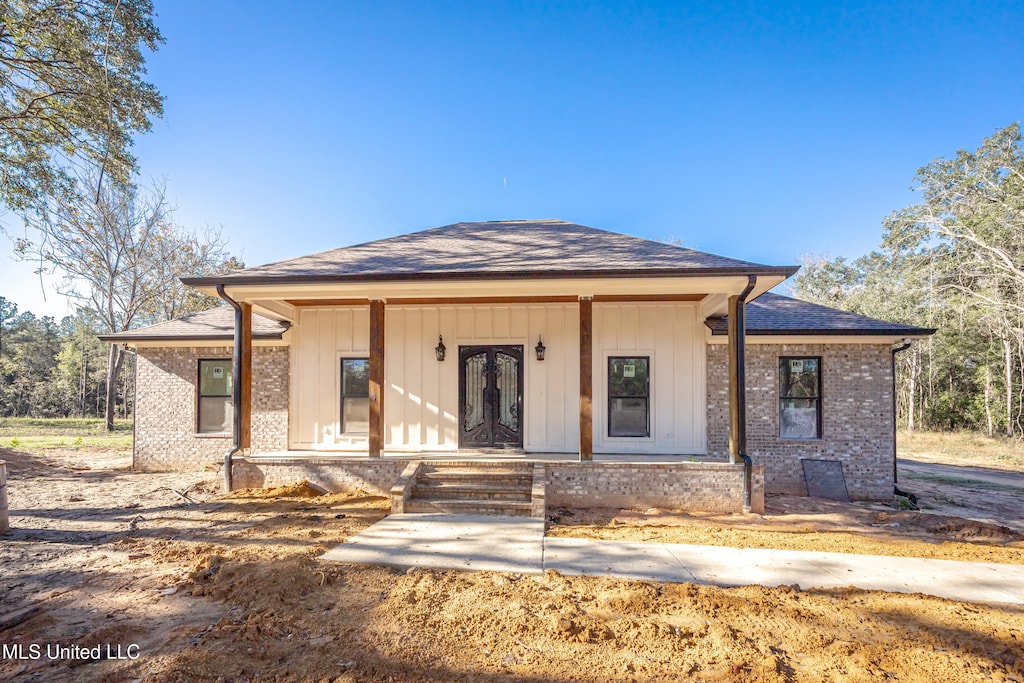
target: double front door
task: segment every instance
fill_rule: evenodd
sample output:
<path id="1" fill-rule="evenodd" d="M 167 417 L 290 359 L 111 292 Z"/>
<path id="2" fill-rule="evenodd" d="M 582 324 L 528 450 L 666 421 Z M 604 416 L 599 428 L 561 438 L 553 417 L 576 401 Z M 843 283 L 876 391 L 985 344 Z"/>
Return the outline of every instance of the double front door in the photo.
<path id="1" fill-rule="evenodd" d="M 523 446 L 523 346 L 502 345 L 498 346 L 462 346 L 459 351 L 459 397 L 461 409 L 459 448 L 518 448 Z"/>

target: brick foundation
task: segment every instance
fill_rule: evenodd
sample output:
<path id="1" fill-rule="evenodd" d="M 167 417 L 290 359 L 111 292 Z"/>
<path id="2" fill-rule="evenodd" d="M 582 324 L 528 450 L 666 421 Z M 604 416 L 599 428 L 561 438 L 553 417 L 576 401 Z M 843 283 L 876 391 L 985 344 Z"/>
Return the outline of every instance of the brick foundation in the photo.
<path id="1" fill-rule="evenodd" d="M 232 443 L 231 435 L 201 435 L 196 433 L 196 385 L 199 359 L 231 358 L 231 349 L 226 347 L 173 347 L 153 348 L 143 347 L 138 349 L 134 468 L 145 471 L 185 471 L 219 467 Z M 267 452 L 287 449 L 289 390 L 289 355 L 287 347 L 253 347 L 252 434 L 252 452 Z"/>
<path id="2" fill-rule="evenodd" d="M 643 508 L 655 507 L 710 512 L 738 512 L 742 510 L 743 496 L 743 466 L 723 463 L 546 463 L 546 503 L 549 510 L 559 507 L 574 508 L 599 507 Z M 755 467 L 752 473 L 752 512 L 764 513 L 764 467 Z"/>
<path id="3" fill-rule="evenodd" d="M 235 458 L 232 468 L 232 489 L 273 487 L 289 485 L 306 480 L 333 493 L 363 491 L 372 495 L 389 496 L 392 488 L 410 461 L 377 459 L 349 460 L 338 457 L 327 456 L 302 458 Z"/>
<path id="4" fill-rule="evenodd" d="M 841 462 L 850 498 L 865 500 L 891 500 L 893 495 L 893 429 L 891 352 L 888 344 L 748 344 L 746 348 L 747 435 L 748 452 L 755 464 L 765 466 L 768 493 L 791 493 L 806 495 L 800 458 L 822 458 Z M 822 438 L 817 440 L 791 440 L 779 438 L 779 359 L 783 356 L 821 356 L 822 404 Z M 725 456 L 728 448 L 728 379 L 727 348 L 725 344 L 711 344 L 707 352 L 707 429 L 709 454 Z"/>
<path id="5" fill-rule="evenodd" d="M 729 513 L 742 511 L 743 498 L 743 466 L 723 463 L 608 463 L 544 462 L 544 500 L 549 511 L 558 507 L 577 508 L 608 507 L 659 508 Z M 389 496 L 411 460 L 362 460 L 327 457 L 284 458 L 258 457 L 234 460 L 232 471 L 234 489 L 282 486 L 306 480 L 331 492 L 353 492 L 358 489 L 374 495 Z M 752 475 L 752 512 L 764 513 L 764 468 L 755 466 Z"/>

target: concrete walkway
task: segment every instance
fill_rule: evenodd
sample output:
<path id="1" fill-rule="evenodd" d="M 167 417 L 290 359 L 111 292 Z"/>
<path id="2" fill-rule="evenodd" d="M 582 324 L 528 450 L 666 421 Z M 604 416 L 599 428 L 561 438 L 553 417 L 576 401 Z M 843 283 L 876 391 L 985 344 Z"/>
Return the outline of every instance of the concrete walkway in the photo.
<path id="1" fill-rule="evenodd" d="M 799 585 L 802 589 L 844 587 L 907 593 L 919 593 L 963 601 L 1024 604 L 1024 565 L 981 563 L 804 551 L 792 551 L 566 538 L 545 538 L 543 519 L 479 515 L 407 514 L 389 516 L 320 557 L 324 560 L 348 563 L 537 574 L 550 570 L 566 575 L 608 576 L 658 582 L 688 582 L 724 586 L 755 585 Z"/>

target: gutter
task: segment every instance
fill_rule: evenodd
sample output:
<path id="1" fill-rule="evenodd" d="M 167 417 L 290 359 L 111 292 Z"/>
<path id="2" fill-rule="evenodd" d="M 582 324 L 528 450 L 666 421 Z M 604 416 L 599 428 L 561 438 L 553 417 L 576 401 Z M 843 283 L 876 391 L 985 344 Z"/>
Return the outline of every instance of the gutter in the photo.
<path id="1" fill-rule="evenodd" d="M 232 460 L 234 455 L 242 450 L 240 445 L 241 433 L 241 376 L 242 336 L 242 322 L 243 314 L 241 306 L 226 293 L 223 284 L 218 284 L 216 288 L 218 296 L 232 306 L 235 312 L 232 387 L 233 414 L 232 429 L 233 440 L 231 449 L 224 455 L 224 481 L 225 493 L 230 493 L 232 489 Z"/>
<path id="2" fill-rule="evenodd" d="M 893 385 L 892 390 L 892 404 L 893 424 L 892 428 L 893 438 L 893 458 L 894 494 L 899 495 L 904 495 L 896 485 L 897 481 L 897 449 L 896 445 L 897 429 L 897 410 L 896 387 L 896 354 L 906 350 L 912 346 L 912 339 L 905 338 L 901 344 L 894 344 L 891 351 L 891 373 Z"/>
<path id="3" fill-rule="evenodd" d="M 742 509 L 744 513 L 750 513 L 751 509 L 752 485 L 752 460 L 746 452 L 746 422 L 745 399 L 745 359 L 741 358 L 745 355 L 745 349 L 743 354 L 739 354 L 736 371 L 737 379 L 737 399 L 738 409 L 741 414 L 737 432 L 738 436 L 736 445 L 737 455 L 743 459 L 744 471 L 743 494 L 743 502 Z M 737 305 L 734 313 L 739 319 L 735 321 L 736 333 L 745 337 L 745 304 L 747 298 L 756 285 L 757 275 L 751 274 L 748 278 L 748 284 L 741 294 L 737 298 Z M 745 339 L 740 339 L 737 343 L 743 342 L 745 348 Z"/>

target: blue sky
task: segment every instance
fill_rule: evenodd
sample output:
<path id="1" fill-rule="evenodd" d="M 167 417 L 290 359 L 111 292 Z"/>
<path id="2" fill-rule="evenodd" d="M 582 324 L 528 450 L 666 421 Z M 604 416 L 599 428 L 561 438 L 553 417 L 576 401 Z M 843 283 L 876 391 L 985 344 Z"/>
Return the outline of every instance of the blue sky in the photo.
<path id="1" fill-rule="evenodd" d="M 437 2 L 204 2 L 156 0 L 157 21 L 167 41 L 148 61 L 150 78 L 166 97 L 165 117 L 135 144 L 144 180 L 165 177 L 178 221 L 188 227 L 221 226 L 231 248 L 251 265 L 465 220 L 557 218 L 650 238 L 677 238 L 689 247 L 769 264 L 792 264 L 808 253 L 858 256 L 878 245 L 883 217 L 916 199 L 910 189 L 916 168 L 964 147 L 971 148 L 1024 113 L 1024 4 L 1013 2 L 669 2 L 661 3 Z M 62 315 L 68 305 L 46 284 L 49 302 L 43 305 L 29 267 L 13 264 L 0 252 L 0 294 L 39 314 Z"/>

